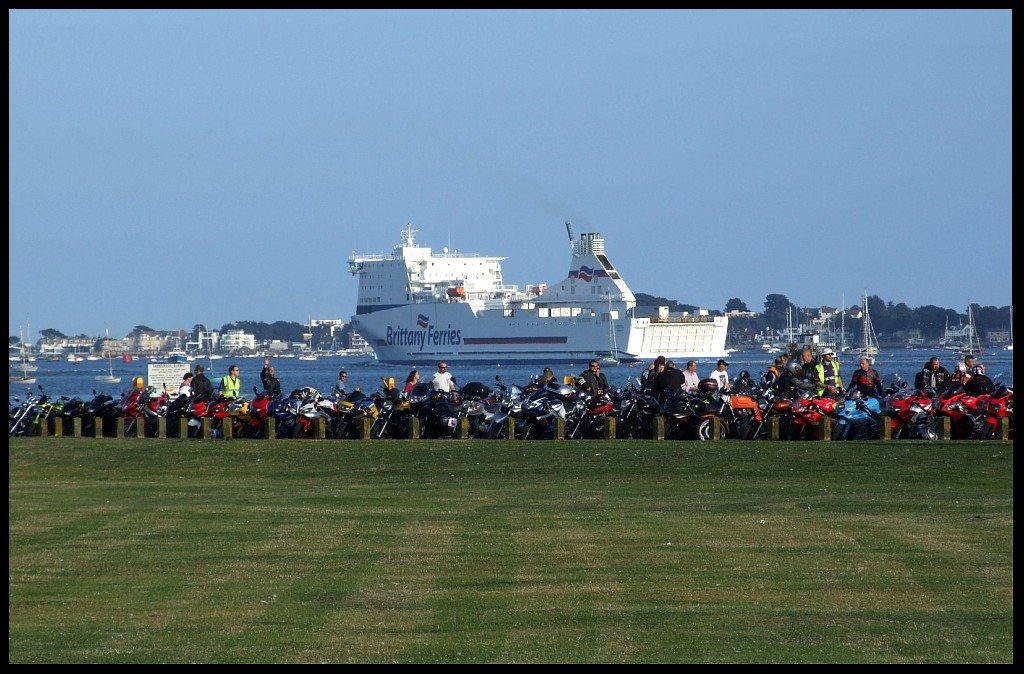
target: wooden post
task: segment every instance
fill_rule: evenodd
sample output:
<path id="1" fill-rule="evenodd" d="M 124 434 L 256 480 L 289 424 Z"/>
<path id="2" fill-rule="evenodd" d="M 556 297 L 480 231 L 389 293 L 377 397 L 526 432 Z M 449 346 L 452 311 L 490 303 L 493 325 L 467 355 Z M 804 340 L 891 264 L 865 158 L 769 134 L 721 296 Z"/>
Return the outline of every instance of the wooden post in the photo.
<path id="1" fill-rule="evenodd" d="M 74 417 L 72 420 L 72 437 L 78 438 L 82 437 L 82 417 Z"/>
<path id="2" fill-rule="evenodd" d="M 161 416 L 157 420 L 157 437 L 160 439 L 167 439 L 167 422 L 166 418 Z"/>
<path id="3" fill-rule="evenodd" d="M 364 415 L 361 419 L 361 431 L 360 435 L 361 439 L 366 440 L 371 439 L 371 432 L 370 432 L 372 424 L 370 417 Z"/>
<path id="4" fill-rule="evenodd" d="M 719 440 L 721 433 L 722 424 L 721 420 L 718 416 L 714 416 L 712 419 L 711 429 L 712 431 L 710 440 L 714 441 Z"/>
<path id="5" fill-rule="evenodd" d="M 210 417 L 203 417 L 201 420 L 202 423 L 201 428 L 201 433 L 200 437 L 204 440 L 208 440 L 212 439 L 212 421 Z"/>
<path id="6" fill-rule="evenodd" d="M 269 416 L 264 419 L 264 438 L 269 441 L 276 439 L 276 435 L 275 420 L 273 416 Z"/>
<path id="7" fill-rule="evenodd" d="M 115 437 L 119 439 L 125 437 L 125 421 L 123 417 L 117 417 L 115 427 Z"/>
<path id="8" fill-rule="evenodd" d="M 418 416 L 414 415 L 410 415 L 409 424 L 409 439 L 415 440 L 420 438 L 421 429 L 420 428 L 420 420 Z"/>
<path id="9" fill-rule="evenodd" d="M 819 425 L 819 439 L 823 441 L 831 441 L 832 419 L 827 415 L 822 415 Z"/>
<path id="10" fill-rule="evenodd" d="M 951 440 L 951 418 L 947 416 L 940 416 L 940 426 L 939 439 L 944 440 Z"/>
<path id="11" fill-rule="evenodd" d="M 104 438 L 104 418 L 100 416 L 93 416 L 93 432 L 95 438 Z"/>
<path id="12" fill-rule="evenodd" d="M 1010 419 L 1006 417 L 999 418 L 996 434 L 996 439 L 1001 440 L 1009 440 L 1011 432 L 1010 429 Z"/>
<path id="13" fill-rule="evenodd" d="M 180 416 L 178 422 L 179 420 L 179 439 L 187 439 L 189 426 L 188 425 L 188 418 L 185 416 Z"/>
<path id="14" fill-rule="evenodd" d="M 778 441 L 780 438 L 780 421 L 777 416 L 769 417 L 769 441 Z"/>
<path id="15" fill-rule="evenodd" d="M 136 438 L 145 438 L 146 418 L 141 414 L 135 418 L 135 434 Z"/>
<path id="16" fill-rule="evenodd" d="M 506 419 L 506 440 L 515 440 L 515 432 L 516 426 L 514 417 L 510 415 Z"/>
<path id="17" fill-rule="evenodd" d="M 221 430 L 222 428 L 222 438 L 225 440 L 229 440 L 233 439 L 233 420 L 231 416 L 226 416 L 222 421 Z"/>
<path id="18" fill-rule="evenodd" d="M 464 416 L 460 416 L 458 426 L 456 437 L 460 439 L 469 439 L 468 417 Z"/>
<path id="19" fill-rule="evenodd" d="M 314 435 L 316 440 L 324 440 L 326 437 L 326 420 L 322 417 L 316 417 L 314 420 Z"/>
<path id="20" fill-rule="evenodd" d="M 617 418 L 609 416 L 605 419 L 604 438 L 611 440 L 616 439 L 617 433 Z"/>
<path id="21" fill-rule="evenodd" d="M 881 418 L 880 427 L 880 439 L 884 441 L 888 441 L 892 439 L 891 436 L 892 429 L 891 418 L 888 414 L 883 414 Z"/>
<path id="22" fill-rule="evenodd" d="M 661 441 L 665 440 L 665 418 L 659 414 L 654 420 L 654 437 L 653 439 Z"/>
<path id="23" fill-rule="evenodd" d="M 560 417 L 555 417 L 555 425 L 554 440 L 565 440 L 565 421 Z"/>

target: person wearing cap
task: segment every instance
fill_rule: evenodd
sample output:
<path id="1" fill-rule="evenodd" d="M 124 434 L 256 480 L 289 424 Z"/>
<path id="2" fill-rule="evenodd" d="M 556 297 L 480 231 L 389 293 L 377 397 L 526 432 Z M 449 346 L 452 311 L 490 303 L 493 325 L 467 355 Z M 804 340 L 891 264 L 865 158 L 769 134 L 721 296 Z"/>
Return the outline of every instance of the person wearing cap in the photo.
<path id="1" fill-rule="evenodd" d="M 729 390 L 730 384 L 730 378 L 727 369 L 729 363 L 723 359 L 719 359 L 716 364 L 716 368 L 709 374 L 708 378 L 713 379 L 719 382 L 719 389 L 717 390 L 724 392 Z"/>
<path id="2" fill-rule="evenodd" d="M 814 365 L 812 372 L 813 382 L 817 385 L 816 394 L 820 397 L 837 398 L 843 392 L 839 361 L 835 359 L 835 353 L 833 349 L 827 348 L 821 353 L 822 360 Z"/>

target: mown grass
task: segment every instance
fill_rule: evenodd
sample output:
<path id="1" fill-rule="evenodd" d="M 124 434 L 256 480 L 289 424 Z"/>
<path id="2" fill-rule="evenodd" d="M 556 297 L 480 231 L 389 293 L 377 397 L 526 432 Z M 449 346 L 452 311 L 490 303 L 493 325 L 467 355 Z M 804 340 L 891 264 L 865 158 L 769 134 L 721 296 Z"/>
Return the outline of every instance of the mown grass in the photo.
<path id="1" fill-rule="evenodd" d="M 945 663 L 1012 662 L 1012 442 L 891 443 L 499 442 L 220 442 L 33 438 L 11 440 L 9 452 L 9 663 L 542 663 L 784 663 Z"/>

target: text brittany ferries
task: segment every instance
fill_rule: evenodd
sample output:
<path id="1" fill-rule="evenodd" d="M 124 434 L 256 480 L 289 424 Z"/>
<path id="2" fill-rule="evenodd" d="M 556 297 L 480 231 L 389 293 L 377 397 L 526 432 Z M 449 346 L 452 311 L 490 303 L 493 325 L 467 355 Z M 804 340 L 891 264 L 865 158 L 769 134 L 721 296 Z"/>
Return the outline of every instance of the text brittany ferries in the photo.
<path id="1" fill-rule="evenodd" d="M 623 362 L 647 361 L 661 355 L 676 359 L 705 359 L 724 357 L 728 318 L 705 315 L 670 316 L 666 307 L 660 307 L 656 316 L 636 316 L 636 299 L 605 253 L 603 237 L 596 233 L 584 233 L 574 242 L 570 225 L 566 223 L 573 252 L 566 277 L 558 283 L 533 285 L 524 290 L 503 283 L 500 258 L 450 252 L 432 253 L 430 248 L 417 246 L 411 225 L 402 232 L 402 239 L 391 255 L 351 255 L 349 271 L 360 278 L 356 315 L 352 317 L 353 329 L 369 343 L 381 363 L 418 364 L 435 360 L 494 363 L 516 361 L 539 363 L 574 362 L 609 356 Z"/>

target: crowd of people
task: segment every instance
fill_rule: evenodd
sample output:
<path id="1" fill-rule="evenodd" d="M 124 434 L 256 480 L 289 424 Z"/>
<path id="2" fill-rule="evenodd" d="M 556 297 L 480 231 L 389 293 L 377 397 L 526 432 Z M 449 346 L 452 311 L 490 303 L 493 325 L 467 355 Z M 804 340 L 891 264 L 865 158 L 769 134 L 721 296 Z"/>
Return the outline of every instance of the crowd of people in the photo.
<path id="1" fill-rule="evenodd" d="M 884 389 L 879 375 L 870 358 L 863 355 L 845 387 L 841 374 L 841 365 L 834 350 L 826 348 L 817 360 L 811 347 L 805 347 L 793 357 L 788 354 L 779 354 L 756 382 L 746 369 L 733 379 L 728 372 L 729 362 L 721 358 L 703 379 L 698 374 L 696 361 L 691 360 L 680 370 L 672 360 L 660 356 L 650 363 L 639 377 L 641 387 L 652 390 L 662 401 L 680 389 L 687 392 L 697 391 L 702 381 L 714 380 L 717 390 L 724 392 L 747 392 L 757 385 L 776 388 L 780 394 L 787 396 L 799 395 L 805 392 L 824 397 L 838 398 L 854 391 L 862 395 L 882 395 Z M 938 356 L 931 357 L 916 375 L 913 384 L 915 389 L 939 391 L 951 384 L 963 385 L 968 394 L 975 395 L 991 392 L 995 384 L 985 374 L 985 367 L 970 353 L 958 363 L 952 373 L 943 366 Z M 212 399 L 215 395 L 213 383 L 206 377 L 204 364 L 197 364 L 193 372 L 186 372 L 177 392 L 203 399 Z M 572 378 L 578 389 L 601 396 L 611 390 L 599 360 L 590 360 L 587 369 Z M 230 365 L 227 374 L 218 381 L 216 395 L 234 399 L 240 395 L 241 383 L 238 365 Z M 419 369 L 411 369 L 400 389 L 394 377 L 385 378 L 383 386 L 386 395 L 409 395 L 422 378 Z M 433 390 L 456 392 L 459 388 L 445 361 L 440 361 L 430 380 Z M 272 397 L 280 396 L 283 390 L 268 356 L 260 373 L 263 389 Z M 361 392 L 360 386 L 350 384 L 347 371 L 341 369 L 332 393 L 342 398 Z M 550 367 L 545 367 L 537 380 L 540 385 L 558 379 Z"/>

